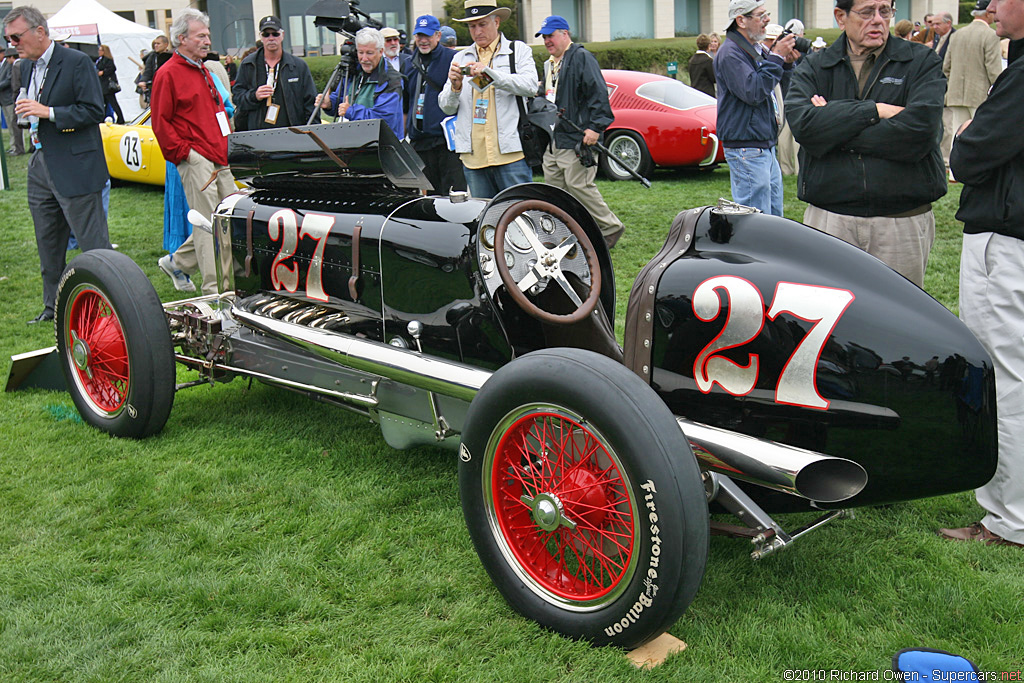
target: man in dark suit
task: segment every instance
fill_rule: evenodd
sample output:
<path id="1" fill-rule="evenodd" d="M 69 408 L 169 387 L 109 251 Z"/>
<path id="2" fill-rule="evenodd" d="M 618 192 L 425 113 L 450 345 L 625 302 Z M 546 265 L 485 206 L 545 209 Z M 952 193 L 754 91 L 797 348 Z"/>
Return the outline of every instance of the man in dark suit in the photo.
<path id="1" fill-rule="evenodd" d="M 109 177 L 98 126 L 105 114 L 103 95 L 93 62 L 82 52 L 61 47 L 51 40 L 45 18 L 35 7 L 21 6 L 13 9 L 3 20 L 6 40 L 15 46 L 23 61 L 21 81 L 29 96 L 15 103 L 16 115 L 30 119 L 33 154 L 28 166 L 27 193 L 34 224 L 43 282 L 44 310 L 29 324 L 53 320 L 58 282 L 65 267 L 69 232 L 73 230 L 83 251 L 111 247 L 101 193 Z"/>

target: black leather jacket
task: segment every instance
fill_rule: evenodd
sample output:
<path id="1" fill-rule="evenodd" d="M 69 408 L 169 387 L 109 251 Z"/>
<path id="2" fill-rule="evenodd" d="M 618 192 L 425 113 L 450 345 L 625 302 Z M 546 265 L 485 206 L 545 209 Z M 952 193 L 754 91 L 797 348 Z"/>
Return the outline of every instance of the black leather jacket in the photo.
<path id="1" fill-rule="evenodd" d="M 890 216 L 910 211 L 942 197 L 948 191 L 945 170 L 939 146 L 942 135 L 942 115 L 946 85 L 939 57 L 927 46 L 890 37 L 875 62 L 864 93 L 859 95 L 857 80 L 847 55 L 846 34 L 824 51 L 808 55 L 794 71 L 786 101 L 786 116 L 796 140 L 801 144 L 798 198 L 818 207 L 839 214 L 858 216 Z M 890 119 L 880 119 L 875 104 L 879 102 L 902 106 L 906 109 Z M 823 96 L 828 103 L 822 107 L 813 106 L 811 98 L 815 95 Z"/>

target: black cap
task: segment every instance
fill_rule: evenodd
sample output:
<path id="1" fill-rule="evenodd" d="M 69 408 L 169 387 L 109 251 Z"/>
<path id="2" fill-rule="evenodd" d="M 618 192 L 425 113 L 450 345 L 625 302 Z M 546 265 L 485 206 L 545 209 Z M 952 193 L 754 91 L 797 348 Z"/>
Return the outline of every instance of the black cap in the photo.
<path id="1" fill-rule="evenodd" d="M 267 29 L 271 29 L 279 31 L 283 30 L 283 27 L 279 18 L 273 15 L 269 15 L 261 19 L 259 23 L 259 32 L 261 33 Z"/>
<path id="2" fill-rule="evenodd" d="M 977 11 L 979 12 L 987 10 L 991 0 L 977 0 L 975 6 L 972 11 Z"/>

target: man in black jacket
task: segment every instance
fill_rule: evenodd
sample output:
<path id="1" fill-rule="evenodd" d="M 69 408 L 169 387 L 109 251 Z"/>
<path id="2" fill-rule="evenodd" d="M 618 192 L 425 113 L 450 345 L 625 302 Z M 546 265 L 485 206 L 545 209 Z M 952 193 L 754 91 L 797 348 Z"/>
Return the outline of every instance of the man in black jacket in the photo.
<path id="1" fill-rule="evenodd" d="M 4 19 L 4 34 L 8 42 L 15 45 L 22 60 L 21 82 L 28 96 L 15 102 L 16 115 L 30 120 L 33 152 L 27 171 L 27 198 L 33 219 L 43 285 L 44 310 L 29 324 L 53 320 L 59 280 L 65 268 L 69 235 L 72 229 L 83 251 L 111 248 L 106 217 L 102 201 L 102 191 L 109 178 L 98 124 L 103 120 L 105 111 L 98 77 L 93 61 L 80 51 L 62 48 L 51 39 L 45 18 L 35 7 L 21 6 L 13 9 Z"/>
<path id="2" fill-rule="evenodd" d="M 445 117 L 438 104 L 438 97 L 445 84 L 455 51 L 440 45 L 441 33 L 439 20 L 430 14 L 417 17 L 414 30 L 415 54 L 404 62 L 404 100 L 406 108 L 406 130 L 411 144 L 425 163 L 424 173 L 436 191 L 445 194 L 451 190 L 465 191 L 467 186 L 461 160 L 455 152 L 448 149 L 441 122 Z"/>
<path id="3" fill-rule="evenodd" d="M 960 317 L 992 356 L 996 376 L 999 456 L 996 472 L 991 481 L 976 491 L 977 502 L 987 513 L 981 521 L 961 529 L 939 529 L 940 536 L 954 540 L 976 540 L 991 545 L 1024 546 L 1024 346 L 1021 322 L 1024 318 L 1024 289 L 1021 284 L 1024 263 L 1024 141 L 1016 126 L 1024 106 L 1024 59 L 1014 59 L 995 81 L 987 99 L 979 106 L 973 119 L 965 124 L 954 139 L 950 161 L 951 169 L 963 186 L 957 218 L 965 223 L 960 268 Z M 995 6 L 997 35 L 1015 40 L 1024 38 L 1024 0 L 991 0 L 990 7 Z"/>
<path id="4" fill-rule="evenodd" d="M 799 198 L 809 203 L 803 223 L 857 245 L 921 287 L 936 225 L 930 204 L 947 193 L 947 181 L 939 144 L 942 135 L 941 122 L 946 84 L 938 55 L 926 45 L 890 38 L 889 23 L 894 11 L 890 0 L 839 0 L 833 14 L 844 33 L 826 50 L 808 55 L 795 70 L 786 101 L 786 117 L 801 148 L 799 155 Z"/>
<path id="5" fill-rule="evenodd" d="M 585 154 L 599 139 L 601 134 L 614 120 L 609 101 L 607 87 L 595 57 L 582 46 L 572 43 L 567 22 L 563 17 L 555 15 L 545 19 L 535 36 L 544 36 L 544 44 L 551 56 L 544 66 L 543 92 L 545 97 L 554 103 L 559 110 L 565 109 L 565 116 L 586 132 L 582 134 L 560 119 L 555 127 L 553 139 L 544 155 L 543 168 L 545 183 L 565 189 L 580 201 L 596 221 L 609 248 L 615 244 L 624 232 L 623 224 L 608 207 L 594 183 L 597 169 L 595 164 L 584 166 L 577 156 L 576 147 L 581 144 Z"/>
<path id="6" fill-rule="evenodd" d="M 239 66 L 232 91 L 232 99 L 236 109 L 234 119 L 236 131 L 255 130 L 306 124 L 312 114 L 317 93 L 309 68 L 306 63 L 283 50 L 283 27 L 277 16 L 267 16 L 260 20 L 259 27 L 262 46 L 243 60 Z"/>

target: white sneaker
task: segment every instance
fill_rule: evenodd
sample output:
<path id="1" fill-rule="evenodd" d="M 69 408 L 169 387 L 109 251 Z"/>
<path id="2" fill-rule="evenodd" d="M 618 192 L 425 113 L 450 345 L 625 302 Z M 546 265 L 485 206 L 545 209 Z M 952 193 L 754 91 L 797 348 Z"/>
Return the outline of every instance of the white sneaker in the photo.
<path id="1" fill-rule="evenodd" d="M 174 266 L 172 254 L 169 254 L 162 257 L 158 260 L 158 266 L 171 278 L 176 290 L 187 292 L 194 292 L 196 289 L 194 283 L 192 283 L 188 275 Z"/>

